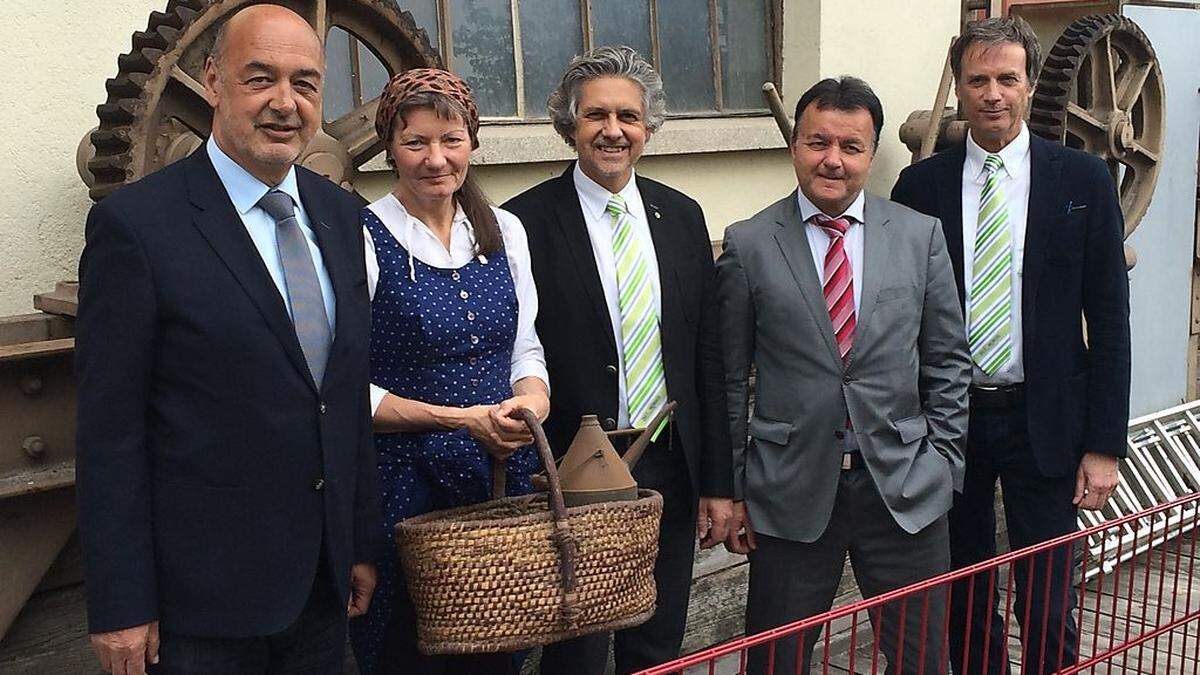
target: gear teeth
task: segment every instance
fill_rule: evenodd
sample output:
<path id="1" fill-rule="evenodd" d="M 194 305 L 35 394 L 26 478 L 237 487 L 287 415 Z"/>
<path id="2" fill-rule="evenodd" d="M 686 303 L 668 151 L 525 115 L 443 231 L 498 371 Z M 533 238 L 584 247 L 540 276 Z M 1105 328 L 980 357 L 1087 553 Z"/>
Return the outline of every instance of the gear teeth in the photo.
<path id="1" fill-rule="evenodd" d="M 218 26 L 223 16 L 244 3 L 219 0 L 167 0 L 165 12 L 150 12 L 146 30 L 133 33 L 131 52 L 118 57 L 118 74 L 106 81 L 106 101 L 95 109 L 101 125 L 90 137 L 96 155 L 87 164 L 93 179 L 89 193 L 93 200 L 99 200 L 129 181 L 137 179 L 162 163 L 155 150 L 157 130 L 144 120 L 155 111 L 148 110 L 145 102 L 163 94 L 167 74 L 159 71 L 165 54 L 175 59 L 190 58 L 189 52 L 212 38 L 210 26 L 200 29 L 193 24 L 203 14 L 215 15 L 214 24 Z M 395 0 L 342 0 L 340 9 L 356 16 L 371 15 L 387 28 L 381 32 L 397 42 L 399 63 L 390 64 L 393 68 L 402 69 L 441 64 L 440 56 L 428 48 L 428 37 L 417 26 L 409 12 L 401 10 Z"/>

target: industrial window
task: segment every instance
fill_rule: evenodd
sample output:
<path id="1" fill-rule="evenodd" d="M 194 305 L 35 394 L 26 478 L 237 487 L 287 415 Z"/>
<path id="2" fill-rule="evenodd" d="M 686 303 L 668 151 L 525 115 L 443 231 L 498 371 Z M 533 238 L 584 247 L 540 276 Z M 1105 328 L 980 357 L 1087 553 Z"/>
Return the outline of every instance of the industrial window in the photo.
<path id="1" fill-rule="evenodd" d="M 546 101 L 571 57 L 596 45 L 627 44 L 651 60 L 662 75 L 671 116 L 705 116 L 763 112 L 762 82 L 777 79 L 776 15 L 779 0 L 396 0 L 401 8 L 410 12 L 451 69 L 470 83 L 484 120 L 503 122 L 547 120 Z M 335 26 L 329 33 L 327 44 L 328 70 L 325 109 L 327 119 L 334 119 L 378 95 L 387 78 L 386 71 L 370 51 L 349 34 Z"/>

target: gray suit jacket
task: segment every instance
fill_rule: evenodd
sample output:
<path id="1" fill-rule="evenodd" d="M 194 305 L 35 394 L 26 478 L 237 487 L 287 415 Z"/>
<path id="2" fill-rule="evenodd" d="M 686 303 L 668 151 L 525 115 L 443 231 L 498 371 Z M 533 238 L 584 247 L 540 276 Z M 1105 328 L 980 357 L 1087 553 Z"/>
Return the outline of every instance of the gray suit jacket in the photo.
<path id="1" fill-rule="evenodd" d="M 897 524 L 913 534 L 946 513 L 952 504 L 952 490 L 961 490 L 971 364 L 949 256 L 938 220 L 873 195 L 866 194 L 862 291 L 853 346 L 847 367 L 841 361 L 794 192 L 749 219 L 730 226 L 725 232 L 724 250 L 717 263 L 719 308 L 733 443 L 735 499 L 745 499 L 754 531 L 799 542 L 813 542 L 825 531 L 835 502 L 842 452 L 841 433 L 855 433 L 866 465 Z M 752 364 L 756 369 L 755 409 L 748 421 L 748 380 Z M 845 428 L 848 414 L 854 432 Z"/>

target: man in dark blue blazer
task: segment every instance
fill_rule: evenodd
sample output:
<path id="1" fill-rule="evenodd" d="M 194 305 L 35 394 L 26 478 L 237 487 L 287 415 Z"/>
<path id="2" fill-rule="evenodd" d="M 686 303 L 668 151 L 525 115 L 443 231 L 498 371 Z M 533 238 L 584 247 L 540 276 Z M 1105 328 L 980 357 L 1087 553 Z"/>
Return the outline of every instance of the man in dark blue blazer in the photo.
<path id="1" fill-rule="evenodd" d="M 80 272 L 80 302 L 77 328 L 78 408 L 78 493 L 92 643 L 106 672 L 210 673 L 341 672 L 347 615 L 364 612 L 374 586 L 373 558 L 379 512 L 368 403 L 369 312 L 357 198 L 294 163 L 320 125 L 324 59 L 320 42 L 303 18 L 279 6 L 256 5 L 240 11 L 223 27 L 204 70 L 205 95 L 214 109 L 212 136 L 189 157 L 122 189 L 97 204 L 89 215 Z"/>
<path id="2" fill-rule="evenodd" d="M 1076 530 L 1077 509 L 1100 509 L 1117 485 L 1119 459 L 1125 455 L 1130 383 L 1130 347 L 1128 285 L 1123 248 L 1123 219 L 1111 175 L 1101 159 L 1030 135 L 1023 120 L 1038 69 L 1038 42 L 1029 25 L 1019 18 L 994 19 L 969 26 L 951 50 L 956 92 L 971 129 L 965 142 L 902 171 L 891 199 L 941 219 L 963 305 L 974 365 L 965 485 L 950 514 L 951 560 L 956 569 L 995 556 L 994 492 L 997 479 L 1001 482 L 1011 548 L 1017 549 Z M 1076 662 L 1076 628 L 1070 616 L 1075 600 L 1066 557 L 1052 555 L 1046 584 L 1047 557 L 1033 558 L 1034 578 L 1029 580 L 1029 564 L 1016 565 L 1016 617 L 1022 624 L 1025 672 L 1053 672 Z M 952 590 L 951 654 L 956 673 L 1007 672 L 1008 660 L 997 603 L 988 603 L 988 580 L 981 574 L 972 597 L 965 582 Z"/>

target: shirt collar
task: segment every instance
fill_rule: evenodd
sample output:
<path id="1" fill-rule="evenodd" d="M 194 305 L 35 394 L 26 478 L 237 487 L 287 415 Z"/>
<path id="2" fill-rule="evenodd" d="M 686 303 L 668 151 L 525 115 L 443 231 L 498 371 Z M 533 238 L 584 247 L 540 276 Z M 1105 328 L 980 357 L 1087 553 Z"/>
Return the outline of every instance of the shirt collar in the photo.
<path id="1" fill-rule="evenodd" d="M 1016 170 L 1028 159 L 1030 147 L 1030 133 L 1027 126 L 1022 121 L 1021 130 L 1015 138 L 997 153 L 1003 164 L 1002 171 L 1011 178 Z M 978 184 L 982 185 L 984 181 L 984 163 L 989 153 L 977 144 L 968 132 L 966 143 L 965 174 Z"/>
<path id="2" fill-rule="evenodd" d="M 842 214 L 823 214 L 831 218 L 846 217 L 852 219 L 852 224 L 865 222 L 864 216 L 865 204 L 865 191 L 860 191 L 856 198 Z M 802 190 L 797 189 L 797 199 L 802 221 L 808 222 L 813 216 L 824 213 L 806 197 Z"/>
<path id="3" fill-rule="evenodd" d="M 581 205 L 586 215 L 593 221 L 601 218 L 605 214 L 609 201 L 613 195 L 609 190 L 584 174 L 576 161 L 573 173 L 573 179 Z M 636 185 L 636 173 L 631 171 L 630 179 L 618 194 L 624 199 L 629 213 L 636 214 L 643 211 L 640 193 Z"/>
<path id="4" fill-rule="evenodd" d="M 244 216 L 254 207 L 269 190 L 276 189 L 290 196 L 297 207 L 302 209 L 294 165 L 290 168 L 284 179 L 276 186 L 268 186 L 230 158 L 219 146 L 211 135 L 205 145 L 214 168 L 219 178 L 238 213 Z"/>
<path id="5" fill-rule="evenodd" d="M 437 238 L 424 222 L 409 213 L 402 203 L 394 193 L 389 193 L 369 205 L 369 209 L 376 213 L 382 222 L 402 224 L 404 228 L 409 229 L 422 230 L 432 237 Z M 460 204 L 456 201 L 456 209 L 453 221 L 453 228 L 465 227 L 469 224 L 467 217 Z"/>

